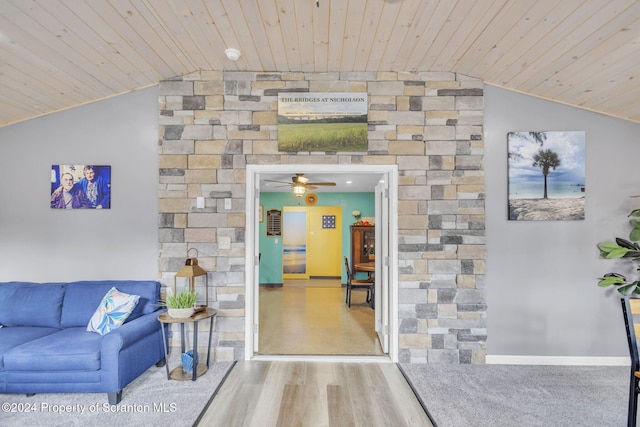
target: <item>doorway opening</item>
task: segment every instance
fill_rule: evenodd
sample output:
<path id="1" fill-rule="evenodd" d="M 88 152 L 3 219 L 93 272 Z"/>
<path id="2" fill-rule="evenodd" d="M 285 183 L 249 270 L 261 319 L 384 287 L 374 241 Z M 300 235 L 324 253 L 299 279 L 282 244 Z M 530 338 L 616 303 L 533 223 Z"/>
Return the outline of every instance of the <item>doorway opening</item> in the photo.
<path id="1" fill-rule="evenodd" d="M 261 304 L 270 304 L 282 299 L 285 291 L 290 295 L 304 295 L 304 299 L 309 305 L 298 307 L 300 311 L 305 311 L 309 314 L 327 304 L 332 304 L 341 310 L 346 306 L 343 300 L 344 290 L 341 286 L 314 286 L 315 278 L 296 283 L 281 279 L 280 289 L 260 289 L 260 268 L 270 268 L 265 263 L 265 253 L 260 253 L 260 218 L 263 208 L 260 197 L 261 187 L 265 180 L 280 179 L 284 176 L 302 173 L 338 182 L 347 177 L 377 176 L 367 191 L 375 193 L 375 218 L 376 240 L 375 275 L 374 310 L 365 304 L 361 307 L 374 311 L 374 329 L 380 349 L 365 353 L 373 358 L 380 359 L 380 354 L 385 355 L 384 360 L 398 361 L 397 292 L 397 165 L 247 165 L 246 266 L 245 359 L 264 358 L 278 358 L 280 352 L 271 350 L 267 347 L 261 348 L 261 322 L 274 321 L 264 316 L 277 312 L 264 313 L 261 309 Z M 329 354 L 334 359 L 348 359 L 354 354 L 361 358 L 361 352 L 351 353 L 345 351 L 335 355 L 317 349 L 323 344 L 315 342 L 311 345 L 312 350 L 299 355 L 295 359 L 311 359 Z M 363 292 L 353 292 L 352 313 L 357 316 L 358 298 L 366 298 Z M 349 224 L 351 220 L 351 212 L 343 212 L 343 219 Z M 309 321 L 322 323 L 320 317 Z M 342 192 L 339 186 L 332 191 Z M 339 333 L 334 333 L 334 339 L 340 337 Z M 276 319 L 276 322 L 284 322 L 286 319 Z M 294 322 L 286 327 L 296 327 Z M 321 288 L 325 295 L 320 295 Z"/>

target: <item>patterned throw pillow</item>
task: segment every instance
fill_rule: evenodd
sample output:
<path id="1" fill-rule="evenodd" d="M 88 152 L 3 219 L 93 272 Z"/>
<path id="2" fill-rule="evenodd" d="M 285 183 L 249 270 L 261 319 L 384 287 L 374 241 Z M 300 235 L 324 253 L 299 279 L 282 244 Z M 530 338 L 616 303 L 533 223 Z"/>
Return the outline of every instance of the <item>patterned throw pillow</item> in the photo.
<path id="1" fill-rule="evenodd" d="M 113 286 L 103 298 L 98 307 L 91 318 L 87 327 L 87 331 L 95 332 L 104 335 L 117 328 L 123 323 L 135 308 L 140 297 L 137 295 L 130 295 L 119 291 Z"/>

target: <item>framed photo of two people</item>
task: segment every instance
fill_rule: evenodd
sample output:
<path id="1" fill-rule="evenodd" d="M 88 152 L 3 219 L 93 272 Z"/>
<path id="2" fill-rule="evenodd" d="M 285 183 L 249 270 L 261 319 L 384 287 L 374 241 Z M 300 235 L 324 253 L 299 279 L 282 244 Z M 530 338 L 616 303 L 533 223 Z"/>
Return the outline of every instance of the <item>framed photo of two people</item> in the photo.
<path id="1" fill-rule="evenodd" d="M 78 165 L 62 164 L 51 166 L 51 209 L 110 209 L 111 203 L 111 166 L 101 165 Z"/>

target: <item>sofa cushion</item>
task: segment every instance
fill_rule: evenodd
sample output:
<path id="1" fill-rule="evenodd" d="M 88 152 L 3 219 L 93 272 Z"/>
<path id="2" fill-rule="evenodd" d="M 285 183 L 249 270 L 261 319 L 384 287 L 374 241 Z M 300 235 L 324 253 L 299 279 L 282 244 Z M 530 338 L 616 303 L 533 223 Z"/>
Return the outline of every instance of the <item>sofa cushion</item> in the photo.
<path id="1" fill-rule="evenodd" d="M 60 328 L 61 310 L 66 285 L 57 283 L 7 282 L 0 284 L 0 324 L 7 326 L 31 326 Z"/>
<path id="2" fill-rule="evenodd" d="M 7 371 L 60 371 L 99 370 L 101 365 L 100 351 L 103 337 L 98 334 L 87 332 L 83 326 L 79 328 L 68 328 L 46 336 L 38 338 L 12 348 L 7 351 L 4 356 L 4 366 Z"/>
<path id="3" fill-rule="evenodd" d="M 125 293 L 140 296 L 138 303 L 130 316 L 126 319 L 125 323 L 135 319 L 144 314 L 150 313 L 159 309 L 160 283 L 155 281 L 84 281 L 69 283 L 66 289 L 62 311 L 61 322 L 62 327 L 86 327 L 105 294 L 113 287 Z"/>
<path id="4" fill-rule="evenodd" d="M 4 354 L 10 349 L 35 339 L 58 332 L 58 328 L 24 326 L 16 326 L 14 327 L 4 327 L 0 328 L 0 371 L 4 369 Z"/>
<path id="5" fill-rule="evenodd" d="M 129 316 L 134 309 L 138 302 L 140 296 L 127 294 L 119 291 L 113 286 L 103 298 L 90 320 L 87 326 L 87 331 L 96 332 L 103 335 L 119 327 Z"/>

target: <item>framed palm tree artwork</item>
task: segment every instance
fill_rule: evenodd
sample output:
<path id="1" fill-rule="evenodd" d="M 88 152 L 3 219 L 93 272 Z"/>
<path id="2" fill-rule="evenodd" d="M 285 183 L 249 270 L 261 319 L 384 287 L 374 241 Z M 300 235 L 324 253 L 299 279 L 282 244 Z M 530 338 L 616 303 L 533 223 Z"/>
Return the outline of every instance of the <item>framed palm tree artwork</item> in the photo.
<path id="1" fill-rule="evenodd" d="M 523 221 L 584 220 L 586 188 L 585 181 L 585 131 L 531 131 L 529 132 L 511 132 L 507 134 L 508 150 L 508 220 Z"/>

